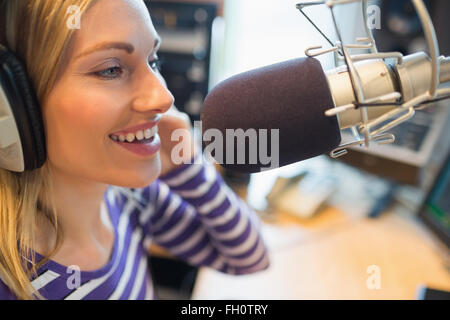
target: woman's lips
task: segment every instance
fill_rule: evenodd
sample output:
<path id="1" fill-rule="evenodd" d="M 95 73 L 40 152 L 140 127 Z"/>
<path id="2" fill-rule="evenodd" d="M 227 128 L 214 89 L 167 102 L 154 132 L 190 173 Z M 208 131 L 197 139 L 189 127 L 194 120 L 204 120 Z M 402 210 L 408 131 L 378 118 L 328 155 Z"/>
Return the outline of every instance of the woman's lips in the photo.
<path id="1" fill-rule="evenodd" d="M 110 137 L 116 144 L 133 153 L 137 154 L 141 156 L 151 156 L 155 154 L 160 150 L 161 146 L 161 141 L 159 136 L 157 132 L 157 126 L 161 119 L 163 115 L 159 115 L 152 120 L 148 122 L 138 125 L 121 130 L 110 135 Z M 145 138 L 150 135 L 149 130 L 153 131 L 150 138 Z M 142 139 L 143 132 L 145 132 L 145 137 Z M 140 137 L 135 136 L 139 132 Z"/>
<path id="2" fill-rule="evenodd" d="M 139 131 L 144 131 L 148 129 L 152 129 L 154 127 L 159 123 L 162 118 L 162 114 L 160 114 L 152 120 L 148 122 L 131 127 L 112 133 L 111 135 L 118 136 L 123 135 L 125 136 L 130 133 L 135 134 Z"/>
<path id="3" fill-rule="evenodd" d="M 161 146 L 161 142 L 160 138 L 158 134 L 154 134 L 156 135 L 150 139 L 141 141 L 136 141 L 132 143 L 116 141 L 114 141 L 115 143 L 133 153 L 137 154 L 141 156 L 150 156 L 155 154 L 160 150 Z"/>

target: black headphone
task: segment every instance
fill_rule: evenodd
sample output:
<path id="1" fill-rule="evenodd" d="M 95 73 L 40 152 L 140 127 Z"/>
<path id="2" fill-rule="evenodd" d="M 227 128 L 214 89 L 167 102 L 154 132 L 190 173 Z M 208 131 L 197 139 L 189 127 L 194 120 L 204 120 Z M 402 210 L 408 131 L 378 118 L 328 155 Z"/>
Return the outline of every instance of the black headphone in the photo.
<path id="1" fill-rule="evenodd" d="M 17 56 L 4 46 L 0 44 L 0 168 L 15 172 L 31 171 L 42 167 L 46 160 L 46 152 L 45 133 L 40 106 L 34 89 L 29 78 L 25 67 Z"/>

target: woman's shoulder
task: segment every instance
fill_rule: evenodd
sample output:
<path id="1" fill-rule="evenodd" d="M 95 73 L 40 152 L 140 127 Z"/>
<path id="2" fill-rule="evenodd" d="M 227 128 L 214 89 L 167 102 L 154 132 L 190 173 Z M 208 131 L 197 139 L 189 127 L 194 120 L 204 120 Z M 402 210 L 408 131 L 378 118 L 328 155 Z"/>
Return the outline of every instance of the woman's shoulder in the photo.
<path id="1" fill-rule="evenodd" d="M 156 205 L 162 189 L 166 186 L 158 179 L 143 188 L 130 188 L 114 186 L 109 187 L 105 196 L 105 201 L 112 217 L 116 217 L 117 221 L 124 215 L 145 215 L 150 212 L 154 211 Z"/>
<path id="2" fill-rule="evenodd" d="M 5 284 L 0 275 L 0 300 L 17 300 L 16 296 L 13 294 L 9 287 Z"/>
<path id="3" fill-rule="evenodd" d="M 141 188 L 131 188 L 116 186 L 109 186 L 107 191 L 105 195 L 105 200 L 112 204 L 122 207 L 133 204 L 139 207 L 144 207 L 152 203 L 156 198 L 163 183 L 158 179 L 153 182 L 145 187 Z"/>

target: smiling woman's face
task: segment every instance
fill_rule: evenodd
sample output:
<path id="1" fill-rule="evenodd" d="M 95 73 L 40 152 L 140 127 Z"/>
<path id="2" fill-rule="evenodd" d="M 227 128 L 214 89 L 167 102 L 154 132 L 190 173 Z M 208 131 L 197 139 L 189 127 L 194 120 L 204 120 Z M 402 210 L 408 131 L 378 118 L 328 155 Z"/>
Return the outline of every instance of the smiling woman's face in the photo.
<path id="1" fill-rule="evenodd" d="M 46 130 L 48 159 L 50 166 L 57 171 L 81 178 L 120 186 L 135 187 L 144 187 L 158 177 L 161 166 L 158 152 L 144 155 L 131 151 L 111 138 L 111 134 L 127 133 L 122 130 L 143 124 L 151 124 L 152 119 L 168 110 L 173 103 L 173 97 L 166 88 L 163 80 L 154 63 L 157 53 L 159 38 L 153 26 L 147 9 L 142 0 L 98 0 L 81 18 L 81 29 L 75 31 L 68 48 L 63 69 L 60 74 L 54 87 L 43 105 L 43 117 Z M 132 146 L 141 149 L 136 143 Z"/>

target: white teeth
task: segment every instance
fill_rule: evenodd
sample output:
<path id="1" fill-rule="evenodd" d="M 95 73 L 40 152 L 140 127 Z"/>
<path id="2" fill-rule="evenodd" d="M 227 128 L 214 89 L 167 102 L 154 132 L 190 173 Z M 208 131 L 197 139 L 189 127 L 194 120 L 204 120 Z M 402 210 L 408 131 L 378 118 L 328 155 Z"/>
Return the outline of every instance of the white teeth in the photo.
<path id="1" fill-rule="evenodd" d="M 134 141 L 135 137 L 136 136 L 132 133 L 128 133 L 126 136 L 126 140 L 130 143 Z"/>
<path id="2" fill-rule="evenodd" d="M 144 134 L 142 130 L 141 130 L 137 132 L 136 135 L 136 139 L 140 141 L 144 139 Z"/>
<path id="3" fill-rule="evenodd" d="M 126 135 L 121 135 L 117 136 L 113 135 L 110 137 L 115 141 L 125 142 L 126 141 L 130 143 L 132 143 L 136 138 L 138 141 L 142 141 L 144 139 L 149 139 L 154 136 L 155 136 L 158 131 L 158 128 L 159 127 L 155 126 L 150 129 L 146 129 L 145 131 L 140 130 L 134 134 L 130 133 L 125 136 Z"/>
<path id="4" fill-rule="evenodd" d="M 148 139 L 154 136 L 155 136 L 158 131 L 158 127 L 156 126 L 155 126 L 150 129 L 145 130 L 145 139 Z"/>
<path id="5" fill-rule="evenodd" d="M 145 139 L 149 139 L 152 135 L 152 133 L 150 129 L 146 129 L 144 133 L 145 137 Z"/>

